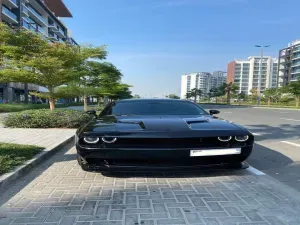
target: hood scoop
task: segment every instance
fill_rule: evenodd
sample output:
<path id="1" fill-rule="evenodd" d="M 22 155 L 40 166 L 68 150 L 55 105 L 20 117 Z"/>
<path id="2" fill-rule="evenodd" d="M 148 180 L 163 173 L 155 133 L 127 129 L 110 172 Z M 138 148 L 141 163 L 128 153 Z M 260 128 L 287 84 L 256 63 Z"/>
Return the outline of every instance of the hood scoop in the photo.
<path id="1" fill-rule="evenodd" d="M 203 118 L 197 118 L 185 119 L 185 121 L 188 126 L 191 130 L 196 130 L 200 128 L 199 126 L 201 126 L 201 124 L 208 123 L 210 122 L 209 118 L 201 117 Z"/>
<path id="2" fill-rule="evenodd" d="M 145 125 L 144 125 L 143 121 L 139 120 L 121 119 L 123 120 L 118 120 L 118 123 L 123 124 L 127 124 L 138 125 L 143 129 L 145 129 Z"/>

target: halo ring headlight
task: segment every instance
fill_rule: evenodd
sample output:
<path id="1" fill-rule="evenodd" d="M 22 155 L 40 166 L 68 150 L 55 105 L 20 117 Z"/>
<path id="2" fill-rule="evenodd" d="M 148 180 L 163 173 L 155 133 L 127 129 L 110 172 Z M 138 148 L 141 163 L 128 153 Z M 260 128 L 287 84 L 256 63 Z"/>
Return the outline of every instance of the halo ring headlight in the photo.
<path id="1" fill-rule="evenodd" d="M 232 136 L 225 136 L 223 137 L 218 137 L 218 140 L 222 142 L 229 142 L 232 138 Z"/>
<path id="2" fill-rule="evenodd" d="M 84 142 L 88 143 L 89 144 L 94 144 L 98 142 L 99 140 L 99 138 L 97 137 L 84 137 Z"/>
<path id="3" fill-rule="evenodd" d="M 249 136 L 248 135 L 244 135 L 242 136 L 235 136 L 235 140 L 239 142 L 244 142 L 248 140 L 249 138 Z"/>
<path id="4" fill-rule="evenodd" d="M 101 140 L 105 143 L 111 144 L 112 143 L 116 142 L 117 138 L 113 138 L 109 137 L 110 138 L 104 137 L 103 136 Z"/>

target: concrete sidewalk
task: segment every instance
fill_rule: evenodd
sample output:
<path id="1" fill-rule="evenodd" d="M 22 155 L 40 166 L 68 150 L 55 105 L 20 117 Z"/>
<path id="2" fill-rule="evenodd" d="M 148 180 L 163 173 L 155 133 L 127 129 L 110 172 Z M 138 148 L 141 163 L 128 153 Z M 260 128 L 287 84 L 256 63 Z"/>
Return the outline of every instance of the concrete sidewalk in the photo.
<path id="1" fill-rule="evenodd" d="M 226 171 L 201 171 L 161 174 L 148 173 L 144 174 L 114 174 L 108 177 L 96 172 L 85 172 L 76 164 L 76 149 L 71 147 L 58 153 L 13 184 L 8 190 L 0 195 L 0 224 L 11 225 L 9 224 L 68 225 L 170 225 L 185 225 L 189 224 L 206 225 L 300 225 L 300 193 L 266 175 L 258 176 L 252 174 L 246 170 Z"/>
<path id="2" fill-rule="evenodd" d="M 75 135 L 75 133 L 76 129 L 36 129 L 16 128 L 0 128 L 0 142 L 2 142 L 20 144 L 36 145 L 42 147 L 43 147 L 47 150 L 52 148 L 54 146 Z"/>

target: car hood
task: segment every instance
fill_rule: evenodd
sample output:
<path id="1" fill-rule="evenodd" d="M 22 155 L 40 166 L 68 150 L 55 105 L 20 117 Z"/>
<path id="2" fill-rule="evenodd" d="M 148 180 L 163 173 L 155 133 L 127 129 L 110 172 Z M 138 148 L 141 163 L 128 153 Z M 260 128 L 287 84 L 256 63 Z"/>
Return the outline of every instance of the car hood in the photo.
<path id="1" fill-rule="evenodd" d="M 184 133 L 185 135 L 193 133 L 209 135 L 213 133 L 217 135 L 234 135 L 238 132 L 245 131 L 242 127 L 235 124 L 229 121 L 219 118 L 208 115 L 198 116 L 187 116 L 181 115 L 183 116 L 108 116 L 96 119 L 92 121 L 84 127 L 81 131 L 83 133 L 108 134 L 109 133 L 147 133 L 148 136 L 151 133 L 157 134 L 158 133 L 171 133 L 175 134 L 177 133 L 182 135 Z"/>

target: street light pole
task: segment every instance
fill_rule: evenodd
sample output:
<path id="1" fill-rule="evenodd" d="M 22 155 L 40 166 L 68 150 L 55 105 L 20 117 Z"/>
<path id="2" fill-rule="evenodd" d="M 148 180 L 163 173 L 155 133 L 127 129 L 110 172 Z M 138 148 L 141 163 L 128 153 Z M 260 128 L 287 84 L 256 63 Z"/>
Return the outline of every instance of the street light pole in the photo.
<path id="1" fill-rule="evenodd" d="M 264 45 L 266 46 L 260 45 L 255 45 L 255 47 L 261 48 L 261 56 L 259 66 L 259 77 L 258 82 L 257 95 L 258 95 L 257 99 L 257 103 L 258 107 L 260 105 L 261 95 L 261 84 L 262 70 L 262 66 L 264 54 L 264 48 L 270 47 L 270 45 Z"/>

